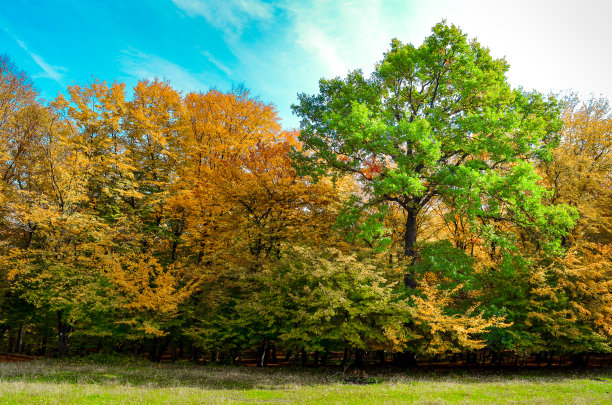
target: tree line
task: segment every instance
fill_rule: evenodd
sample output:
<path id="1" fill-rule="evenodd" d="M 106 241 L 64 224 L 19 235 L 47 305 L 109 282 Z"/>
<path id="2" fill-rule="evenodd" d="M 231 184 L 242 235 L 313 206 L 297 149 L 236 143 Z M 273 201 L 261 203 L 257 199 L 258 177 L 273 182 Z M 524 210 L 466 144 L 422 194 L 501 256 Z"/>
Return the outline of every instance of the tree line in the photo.
<path id="1" fill-rule="evenodd" d="M 612 332 L 612 114 L 606 99 L 556 98 L 511 87 L 506 80 L 507 61 L 491 57 L 489 50 L 450 24 L 439 23 L 420 47 L 394 40 L 370 78 L 357 69 L 344 78 L 320 79 L 318 95 L 300 94 L 293 111 L 301 118 L 300 131 L 283 131 L 275 108 L 241 90 L 180 93 L 164 80 L 142 80 L 129 93 L 124 83 L 95 81 L 87 86 L 71 86 L 51 102 L 40 98 L 29 77 L 4 56 L 0 60 L 0 341 L 4 351 L 61 355 L 97 352 L 144 354 L 157 361 L 170 349 L 192 357 L 231 361 L 250 349 L 263 366 L 273 353 L 325 359 L 331 352 L 353 353 L 358 364 L 367 351 L 392 355 L 399 364 L 414 364 L 418 359 L 470 355 L 484 348 L 499 362 L 508 352 L 514 356 L 611 352 Z"/>

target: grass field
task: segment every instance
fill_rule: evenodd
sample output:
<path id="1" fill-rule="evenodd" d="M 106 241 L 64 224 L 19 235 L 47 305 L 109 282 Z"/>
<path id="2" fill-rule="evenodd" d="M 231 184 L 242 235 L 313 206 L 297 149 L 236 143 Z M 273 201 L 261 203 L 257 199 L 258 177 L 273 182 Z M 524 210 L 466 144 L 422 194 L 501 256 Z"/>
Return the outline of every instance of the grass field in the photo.
<path id="1" fill-rule="evenodd" d="M 145 404 L 234 403 L 344 403 L 348 404 L 391 403 L 512 403 L 535 404 L 612 404 L 612 370 L 537 371 L 481 371 L 459 370 L 436 372 L 415 371 L 401 372 L 384 371 L 370 372 L 363 381 L 348 377 L 335 370 L 305 370 L 288 368 L 260 369 L 243 367 L 201 366 L 186 364 L 155 364 L 144 362 L 123 362 L 119 364 L 98 364 L 89 362 L 39 360 L 25 363 L 0 363 L 0 404 L 38 404 L 43 403 L 72 404 L 102 404 L 106 403 Z"/>

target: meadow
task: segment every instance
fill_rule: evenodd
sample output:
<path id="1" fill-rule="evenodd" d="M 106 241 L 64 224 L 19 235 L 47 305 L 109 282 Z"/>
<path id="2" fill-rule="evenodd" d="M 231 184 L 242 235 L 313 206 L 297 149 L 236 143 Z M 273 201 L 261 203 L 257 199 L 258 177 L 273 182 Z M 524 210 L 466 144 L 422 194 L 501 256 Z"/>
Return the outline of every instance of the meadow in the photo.
<path id="1" fill-rule="evenodd" d="M 200 366 L 186 363 L 178 364 L 161 364 L 127 361 L 107 364 L 80 360 L 61 361 L 46 359 L 19 363 L 0 363 L 0 404 L 112 404 L 117 403 L 130 404 L 257 403 L 334 403 L 351 404 L 384 403 L 419 403 L 423 404 L 454 403 L 573 404 L 612 404 L 612 369 L 565 370 L 489 370 L 483 369 L 417 370 L 400 371 L 389 369 L 373 370 L 360 377 L 343 369 L 260 368 L 237 366 Z"/>

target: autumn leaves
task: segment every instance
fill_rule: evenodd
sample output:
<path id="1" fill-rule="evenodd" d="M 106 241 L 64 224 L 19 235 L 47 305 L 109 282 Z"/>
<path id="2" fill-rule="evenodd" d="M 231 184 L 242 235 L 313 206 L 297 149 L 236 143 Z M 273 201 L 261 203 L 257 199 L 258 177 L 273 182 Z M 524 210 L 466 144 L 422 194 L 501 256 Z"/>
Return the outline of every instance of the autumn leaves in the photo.
<path id="1" fill-rule="evenodd" d="M 3 334 L 23 330 L 31 348 L 60 330 L 59 355 L 70 352 L 70 337 L 82 348 L 97 342 L 101 349 L 153 353 L 156 359 L 169 344 L 232 358 L 246 349 L 263 348 L 263 363 L 271 346 L 295 353 L 341 351 L 345 348 L 436 356 L 488 348 L 492 352 L 537 353 L 551 349 L 566 353 L 610 350 L 612 304 L 610 185 L 610 108 L 604 101 L 564 102 L 511 88 L 504 77 L 508 66 L 455 27 L 439 24 L 421 47 L 394 42 L 370 79 L 357 70 L 346 77 L 321 81 L 319 95 L 302 95 L 294 111 L 303 119 L 301 132 L 283 132 L 274 108 L 240 91 L 181 94 L 163 81 L 140 81 L 130 93 L 122 83 L 75 86 L 48 104 L 38 98 L 27 77 L 4 58 L 0 62 L 0 232 Z"/>

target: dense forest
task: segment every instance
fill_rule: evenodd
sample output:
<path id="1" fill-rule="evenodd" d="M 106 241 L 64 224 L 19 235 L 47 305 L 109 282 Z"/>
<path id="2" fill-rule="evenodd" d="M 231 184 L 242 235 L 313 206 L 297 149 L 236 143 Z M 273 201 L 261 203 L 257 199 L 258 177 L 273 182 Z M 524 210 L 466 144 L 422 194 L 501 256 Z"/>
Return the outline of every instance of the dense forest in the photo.
<path id="1" fill-rule="evenodd" d="M 590 354 L 612 352 L 612 114 L 607 100 L 548 96 L 511 87 L 507 79 L 508 64 L 454 26 L 440 23 L 420 47 L 394 40 L 370 77 L 357 70 L 343 78 L 321 79 L 317 95 L 300 94 L 293 111 L 301 120 L 300 131 L 283 131 L 275 107 L 251 96 L 247 90 L 180 93 L 164 80 L 142 80 L 131 90 L 119 82 L 70 86 L 54 100 L 42 100 L 30 78 L 3 55 L 0 61 L 0 351 L 61 356 L 101 352 L 145 356 L 157 362 L 164 356 L 230 362 L 249 355 L 259 366 L 284 359 L 324 365 L 333 354 L 361 365 L 366 355 L 408 366 L 424 359 L 461 358 L 495 363 L 534 356 L 544 360 L 563 355 L 580 363 Z"/>

